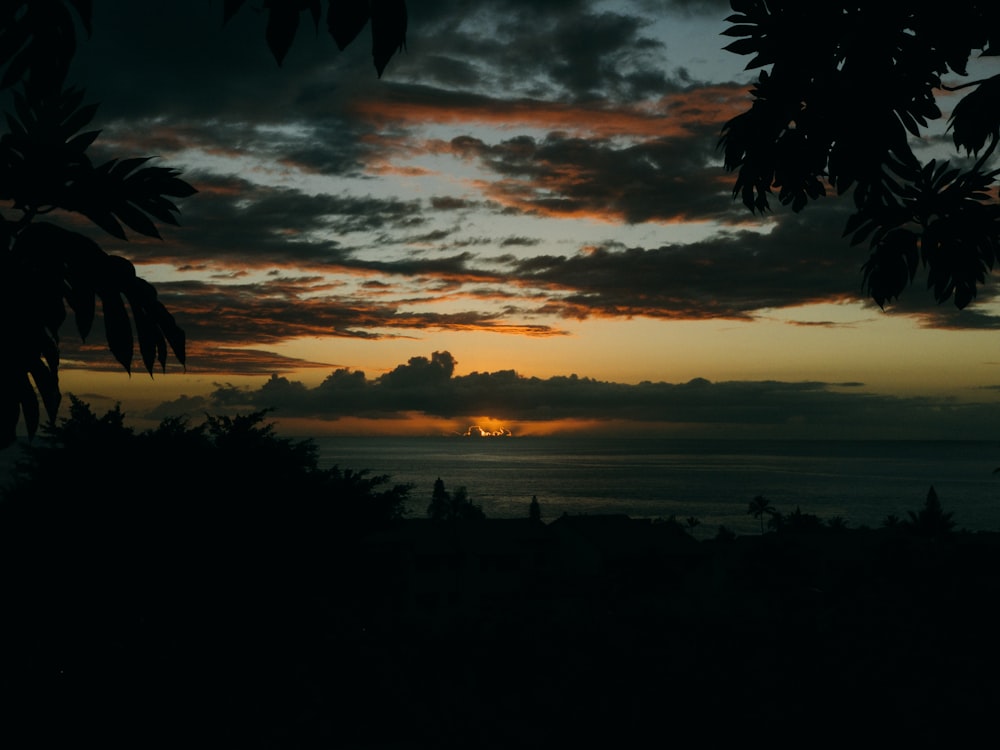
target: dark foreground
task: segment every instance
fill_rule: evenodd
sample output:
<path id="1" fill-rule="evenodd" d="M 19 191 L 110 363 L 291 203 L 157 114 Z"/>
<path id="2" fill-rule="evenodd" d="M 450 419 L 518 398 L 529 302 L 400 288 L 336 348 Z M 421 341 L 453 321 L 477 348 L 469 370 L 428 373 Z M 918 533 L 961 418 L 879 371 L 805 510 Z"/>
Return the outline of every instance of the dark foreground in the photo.
<path id="1" fill-rule="evenodd" d="M 92 506 L 86 516 L 9 521 L 3 530 L 2 731 L 20 747 L 130 746 L 434 748 L 480 748 L 667 745 L 704 746 L 747 740 L 812 747 L 858 738 L 950 745 L 991 725 L 1000 707 L 1000 536 L 951 532 L 936 539 L 888 529 L 787 531 L 697 543 L 676 526 L 603 516 L 551 521 L 397 522 L 361 536 L 266 518 L 208 517 L 194 527 L 173 525 L 168 515 L 95 514 Z"/>

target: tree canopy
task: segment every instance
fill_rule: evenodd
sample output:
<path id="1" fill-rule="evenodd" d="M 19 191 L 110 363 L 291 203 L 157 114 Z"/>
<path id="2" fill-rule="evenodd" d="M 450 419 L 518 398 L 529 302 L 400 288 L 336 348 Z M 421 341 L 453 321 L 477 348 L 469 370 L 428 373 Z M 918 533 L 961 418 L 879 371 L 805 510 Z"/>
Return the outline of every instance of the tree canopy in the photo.
<path id="1" fill-rule="evenodd" d="M 481 507 L 475 504 L 468 496 L 466 487 L 460 486 L 453 493 L 446 490 L 443 480 L 439 477 L 434 483 L 431 502 L 428 507 L 427 514 L 430 519 L 437 521 L 451 521 L 481 520 L 486 517 Z"/>
<path id="2" fill-rule="evenodd" d="M 164 419 L 156 428 L 138 432 L 126 425 L 125 415 L 118 406 L 98 416 L 89 404 L 71 395 L 68 416 L 41 427 L 39 439 L 27 446 L 9 485 L 0 489 L 0 508 L 4 521 L 19 513 L 47 514 L 52 522 L 61 517 L 75 535 L 96 516 L 128 514 L 142 520 L 138 526 L 167 536 L 166 528 L 190 527 L 196 520 L 204 527 L 253 529 L 260 534 L 294 527 L 329 538 L 342 533 L 356 536 L 403 515 L 410 485 L 390 483 L 390 476 L 337 467 L 320 468 L 315 442 L 279 437 L 265 410 L 231 417 L 209 415 L 198 425 L 179 418 Z M 136 488 L 142 488 L 143 503 L 134 503 Z M 97 484 L 82 480 L 95 477 Z"/>
<path id="3" fill-rule="evenodd" d="M 943 84 L 944 75 L 968 76 L 970 59 L 1000 54 L 1000 4 L 975 0 L 957 0 L 944 7 L 893 0 L 805 3 L 794 0 L 733 0 L 725 34 L 736 39 L 724 49 L 750 57 L 746 69 L 760 69 L 749 109 L 725 123 L 721 138 L 726 168 L 737 172 L 733 192 L 751 212 L 767 213 L 773 196 L 797 212 L 831 192 L 853 197 L 854 209 L 843 231 L 853 247 L 867 241 L 871 255 L 862 268 L 866 292 L 882 307 L 897 298 L 923 268 L 936 301 L 952 300 L 960 310 L 972 301 L 1000 254 L 1000 208 L 996 196 L 998 171 L 987 166 L 1000 136 L 1000 76 L 962 83 L 961 89 L 970 89 L 954 106 L 946 123 L 958 160 L 921 159 L 914 151 L 914 138 L 929 142 L 931 124 L 943 117 L 938 99 L 960 89 Z"/>

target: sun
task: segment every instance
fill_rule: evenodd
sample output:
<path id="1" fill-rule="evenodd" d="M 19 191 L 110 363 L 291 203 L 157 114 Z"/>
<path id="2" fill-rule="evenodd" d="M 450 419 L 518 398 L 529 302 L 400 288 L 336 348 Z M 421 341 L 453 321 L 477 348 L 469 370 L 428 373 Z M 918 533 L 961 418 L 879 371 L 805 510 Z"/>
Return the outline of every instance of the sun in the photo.
<path id="1" fill-rule="evenodd" d="M 480 424 L 475 424 L 469 426 L 463 434 L 463 436 L 470 437 L 480 437 L 484 438 L 497 437 L 512 437 L 514 433 L 502 426 L 484 426 Z"/>

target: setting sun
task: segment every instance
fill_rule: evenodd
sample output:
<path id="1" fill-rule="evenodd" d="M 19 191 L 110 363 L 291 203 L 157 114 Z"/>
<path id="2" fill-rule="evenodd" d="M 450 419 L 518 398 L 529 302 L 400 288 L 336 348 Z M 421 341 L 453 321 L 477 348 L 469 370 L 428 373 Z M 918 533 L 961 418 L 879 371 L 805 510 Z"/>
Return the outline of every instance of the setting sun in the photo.
<path id="1" fill-rule="evenodd" d="M 478 424 L 469 426 L 463 434 L 464 436 L 471 437 L 510 437 L 514 435 L 510 430 L 503 427 L 485 427 Z"/>

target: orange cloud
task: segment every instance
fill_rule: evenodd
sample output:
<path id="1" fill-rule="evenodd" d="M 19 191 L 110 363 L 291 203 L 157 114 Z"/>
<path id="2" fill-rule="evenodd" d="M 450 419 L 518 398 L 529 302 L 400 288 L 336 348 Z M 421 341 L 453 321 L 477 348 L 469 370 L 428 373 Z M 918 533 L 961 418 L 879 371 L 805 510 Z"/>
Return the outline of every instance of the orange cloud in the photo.
<path id="1" fill-rule="evenodd" d="M 638 138 L 659 138 L 689 135 L 688 124 L 695 124 L 701 127 L 707 122 L 723 122 L 745 109 L 748 95 L 744 86 L 714 86 L 668 95 L 656 101 L 628 107 L 603 107 L 535 101 L 506 101 L 478 98 L 459 103 L 452 101 L 443 104 L 410 98 L 402 91 L 394 91 L 388 96 L 377 99 L 360 99 L 352 103 L 352 111 L 380 128 L 390 125 L 463 124 L 487 125 L 503 129 L 532 128 L 603 138 L 625 137 Z"/>

